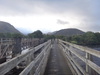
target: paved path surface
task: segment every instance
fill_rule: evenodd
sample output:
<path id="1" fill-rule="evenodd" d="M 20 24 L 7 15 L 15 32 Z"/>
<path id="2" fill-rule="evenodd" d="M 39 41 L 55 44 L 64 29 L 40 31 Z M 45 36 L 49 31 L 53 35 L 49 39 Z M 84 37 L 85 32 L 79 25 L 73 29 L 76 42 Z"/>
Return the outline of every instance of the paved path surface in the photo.
<path id="1" fill-rule="evenodd" d="M 58 47 L 57 43 L 55 42 L 54 41 L 53 48 L 51 51 L 49 59 L 47 65 L 46 70 L 44 74 L 45 75 L 72 75 L 72 73 L 67 64 L 67 63 L 64 58 L 61 52 L 60 53 L 60 49 Z"/>

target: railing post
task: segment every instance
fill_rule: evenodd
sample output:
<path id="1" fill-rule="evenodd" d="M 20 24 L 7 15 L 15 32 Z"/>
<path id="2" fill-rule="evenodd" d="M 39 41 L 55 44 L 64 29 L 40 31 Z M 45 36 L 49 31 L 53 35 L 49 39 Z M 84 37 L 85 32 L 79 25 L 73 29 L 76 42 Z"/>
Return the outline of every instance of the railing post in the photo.
<path id="1" fill-rule="evenodd" d="M 88 74 L 89 70 L 89 67 L 86 63 L 86 71 Z M 86 55 L 86 59 L 88 59 L 89 54 L 87 52 Z"/>
<path id="2" fill-rule="evenodd" d="M 2 37 L 0 40 L 0 58 L 1 56 L 2 52 L 1 54 L 2 48 L 1 50 L 2 42 Z"/>
<path id="3" fill-rule="evenodd" d="M 33 75 L 34 73 L 34 67 L 33 67 L 30 72 L 30 75 Z M 34 60 L 34 54 L 32 54 L 31 60 Z"/>
<path id="4" fill-rule="evenodd" d="M 18 38 L 14 38 L 15 44 L 14 44 L 13 57 L 14 57 L 21 53 L 22 49 L 21 51 L 21 38 L 19 36 Z"/>
<path id="5" fill-rule="evenodd" d="M 28 59 L 28 61 L 26 60 L 27 61 L 27 65 L 29 65 L 34 60 L 34 52 L 30 55 L 30 57 L 27 58 Z M 34 74 L 34 67 L 30 71 L 28 75 L 33 75 Z M 33 48 L 34 49 L 34 48 Z M 35 50 L 34 51 L 35 51 Z"/>
<path id="6" fill-rule="evenodd" d="M 72 51 L 72 46 L 69 45 L 69 48 L 68 53 L 71 57 L 72 55 L 70 51 L 71 49 Z"/>
<path id="7" fill-rule="evenodd" d="M 93 61 L 92 60 L 92 58 L 91 54 L 90 54 L 86 52 L 86 61 L 89 60 Z M 86 62 L 86 72 L 90 74 L 91 74 L 91 69 L 87 64 Z"/>

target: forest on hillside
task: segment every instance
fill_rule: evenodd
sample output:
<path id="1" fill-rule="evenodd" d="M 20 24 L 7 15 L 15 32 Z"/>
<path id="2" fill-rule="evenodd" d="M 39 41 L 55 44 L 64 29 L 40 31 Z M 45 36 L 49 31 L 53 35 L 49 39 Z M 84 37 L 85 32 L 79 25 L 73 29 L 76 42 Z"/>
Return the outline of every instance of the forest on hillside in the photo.
<path id="1" fill-rule="evenodd" d="M 64 40 L 67 40 L 69 42 L 76 44 L 83 45 L 100 45 L 100 33 L 98 31 L 97 33 L 91 32 L 87 32 L 82 35 L 75 35 L 70 37 L 66 37 L 68 38 Z"/>
<path id="2" fill-rule="evenodd" d="M 34 32 L 26 35 L 17 33 L 12 33 L 14 34 L 10 33 L 0 33 L 0 38 L 19 38 L 17 37 L 24 38 L 44 38 L 45 40 L 59 38 L 57 39 L 62 39 L 62 40 L 70 42 L 75 44 L 82 45 L 100 45 L 100 34 L 98 31 L 97 33 L 91 32 L 87 32 L 81 35 L 76 35 L 68 37 L 59 35 L 54 35 L 44 34 L 39 30 L 38 30 Z"/>

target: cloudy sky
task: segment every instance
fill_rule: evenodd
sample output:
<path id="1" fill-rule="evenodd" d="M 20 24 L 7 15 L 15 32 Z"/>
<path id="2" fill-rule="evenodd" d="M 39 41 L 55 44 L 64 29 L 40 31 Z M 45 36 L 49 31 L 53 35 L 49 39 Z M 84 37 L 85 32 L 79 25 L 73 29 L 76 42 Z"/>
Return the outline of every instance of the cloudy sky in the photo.
<path id="1" fill-rule="evenodd" d="M 76 28 L 80 29 L 84 31 L 92 31 L 96 32 L 100 31 L 100 0 L 0 0 L 0 21 L 3 21 L 8 22 L 20 30 L 25 33 L 29 33 L 38 30 L 40 30 L 45 33 L 54 31 L 67 28 Z"/>

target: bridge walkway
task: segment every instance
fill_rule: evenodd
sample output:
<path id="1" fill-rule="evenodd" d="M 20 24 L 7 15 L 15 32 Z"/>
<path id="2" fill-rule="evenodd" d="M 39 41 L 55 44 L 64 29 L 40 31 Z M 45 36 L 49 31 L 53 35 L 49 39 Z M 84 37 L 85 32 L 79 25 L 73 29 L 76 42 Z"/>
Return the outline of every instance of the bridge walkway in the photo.
<path id="1" fill-rule="evenodd" d="M 45 73 L 43 74 L 46 75 L 72 75 L 72 73 L 69 67 L 68 66 L 67 62 L 64 57 L 60 50 L 60 48 L 58 46 L 57 42 L 55 41 L 52 48 L 48 61 Z"/>

